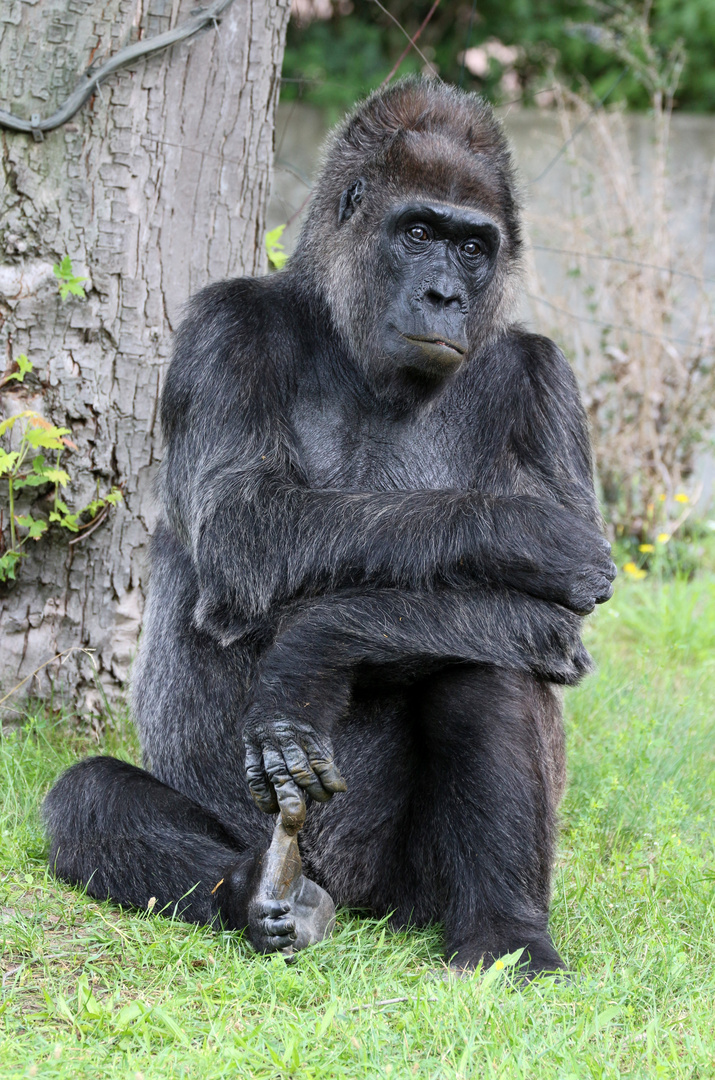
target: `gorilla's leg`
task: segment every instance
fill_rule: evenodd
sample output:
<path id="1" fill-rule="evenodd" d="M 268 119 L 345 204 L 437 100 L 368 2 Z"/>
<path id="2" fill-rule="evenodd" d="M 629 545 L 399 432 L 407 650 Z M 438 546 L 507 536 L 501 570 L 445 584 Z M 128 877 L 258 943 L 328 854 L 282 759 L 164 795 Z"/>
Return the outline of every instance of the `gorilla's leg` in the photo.
<path id="1" fill-rule="evenodd" d="M 186 921 L 211 924 L 221 915 L 227 927 L 246 925 L 247 893 L 256 864 L 255 853 L 242 852 L 221 824 L 195 803 L 134 765 L 103 756 L 81 761 L 62 775 L 45 799 L 43 814 L 51 842 L 49 862 L 56 875 L 69 883 L 86 885 L 89 894 L 99 899 L 110 899 L 134 907 L 145 908 L 152 897 L 157 911 L 168 908 Z M 231 883 L 224 889 L 215 887 L 222 878 Z"/>
<path id="2" fill-rule="evenodd" d="M 256 650 L 238 645 L 225 648 L 191 624 L 197 593 L 195 575 L 188 554 L 161 529 L 154 542 L 153 590 L 148 607 L 139 657 L 134 669 L 133 704 L 145 762 L 151 773 L 108 758 L 91 759 L 73 767 L 58 781 L 45 802 L 45 816 L 51 840 L 50 864 L 60 879 L 86 886 L 91 895 L 143 908 L 153 896 L 157 912 L 166 907 L 186 920 L 202 923 L 221 921 L 228 927 L 248 927 L 249 936 L 258 950 L 267 951 L 313 940 L 325 906 L 319 889 L 301 875 L 299 862 L 281 897 L 273 896 L 263 873 L 263 858 L 269 847 L 274 824 L 254 804 L 245 779 L 241 719 Z"/>
<path id="3" fill-rule="evenodd" d="M 303 818 L 301 787 L 312 793 L 330 760 L 330 734 L 334 727 L 341 754 L 338 763 L 348 779 L 349 822 L 338 807 L 313 814 L 307 830 L 311 865 L 320 867 L 319 879 L 330 891 L 334 876 L 322 848 L 343 859 L 331 835 L 334 831 L 380 849 L 373 809 L 361 824 L 359 807 L 374 806 L 362 791 L 356 799 L 350 791 L 354 776 L 369 776 L 378 805 L 396 817 L 411 799 L 413 821 L 407 846 L 401 828 L 394 851 L 383 850 L 383 881 L 372 882 L 372 895 L 391 898 L 390 906 L 407 919 L 413 913 L 446 921 L 448 954 L 464 967 L 525 946 L 530 972 L 563 967 L 547 933 L 549 893 L 556 810 L 563 785 L 563 737 L 560 704 L 553 689 L 529 673 L 532 663 L 574 681 L 588 662 L 576 634 L 558 624 L 559 614 L 549 605 L 522 605 L 520 623 L 501 597 L 485 593 L 413 595 L 394 590 L 318 600 L 284 626 L 264 658 L 246 728 L 250 782 L 258 803 L 281 809 L 285 822 Z M 357 676 L 372 672 L 378 686 L 381 679 L 415 683 L 409 748 L 367 729 L 357 751 L 340 734 L 352 721 L 351 693 Z M 350 896 L 341 872 L 337 872 L 339 898 Z M 411 774 L 405 775 L 404 761 L 414 751 Z"/>
<path id="4" fill-rule="evenodd" d="M 260 850 L 242 850 L 220 822 L 191 800 L 135 766 L 110 758 L 97 756 L 72 766 L 58 781 L 45 799 L 43 814 L 51 840 L 50 867 L 61 880 L 85 886 L 89 894 L 100 900 L 110 899 L 127 906 L 145 908 L 153 899 L 152 908 L 194 923 L 222 925 L 229 929 L 247 928 L 252 944 L 260 951 L 291 951 L 321 938 L 335 911 L 326 893 L 303 876 L 297 849 L 291 853 L 289 838 L 277 835 L 266 855 L 267 839 L 262 839 Z M 273 887 L 276 868 L 270 862 L 281 862 L 283 888 L 278 895 Z"/>
<path id="5" fill-rule="evenodd" d="M 482 959 L 487 964 L 504 954 L 524 947 L 527 974 L 564 967 L 547 931 L 557 806 L 563 789 L 564 767 L 563 730 L 560 704 L 554 690 L 527 675 L 468 665 L 445 670 L 420 684 L 414 696 L 417 720 L 423 737 L 425 781 L 423 814 L 415 818 L 414 856 L 420 860 L 440 861 L 443 892 L 447 955 L 457 967 L 474 966 Z"/>

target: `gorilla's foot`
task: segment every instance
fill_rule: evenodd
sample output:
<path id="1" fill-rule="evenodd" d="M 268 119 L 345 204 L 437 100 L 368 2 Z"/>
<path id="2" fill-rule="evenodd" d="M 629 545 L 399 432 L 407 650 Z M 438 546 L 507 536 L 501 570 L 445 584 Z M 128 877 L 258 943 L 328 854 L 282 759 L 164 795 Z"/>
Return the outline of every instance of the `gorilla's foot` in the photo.
<path id="1" fill-rule="evenodd" d="M 335 922 L 335 906 L 329 894 L 317 884 L 304 876 L 296 836 L 288 834 L 279 818 L 270 846 L 263 857 L 258 885 L 249 905 L 249 937 L 256 950 L 263 953 L 279 951 L 286 956 L 321 940 L 331 933 Z"/>
<path id="2" fill-rule="evenodd" d="M 481 962 L 483 971 L 499 962 L 500 958 L 523 949 L 522 955 L 511 971 L 516 981 L 529 982 L 537 976 L 543 974 L 558 974 L 561 979 L 566 977 L 565 965 L 547 934 L 530 935 L 525 946 L 523 936 L 517 937 L 511 942 L 507 941 L 491 942 L 475 941 L 459 948 L 450 960 L 450 969 L 456 974 L 469 975 Z"/>

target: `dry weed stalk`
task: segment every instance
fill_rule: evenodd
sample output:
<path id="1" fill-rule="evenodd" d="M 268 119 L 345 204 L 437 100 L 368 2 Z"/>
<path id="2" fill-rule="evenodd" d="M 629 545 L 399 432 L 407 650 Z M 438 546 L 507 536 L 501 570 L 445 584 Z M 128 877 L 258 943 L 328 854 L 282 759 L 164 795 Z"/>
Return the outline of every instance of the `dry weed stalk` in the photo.
<path id="1" fill-rule="evenodd" d="M 579 285 L 565 301 L 567 311 L 556 317 L 555 333 L 575 364 L 591 424 L 597 471 L 609 521 L 617 534 L 648 540 L 677 517 L 688 488 L 693 498 L 695 455 L 709 439 L 715 425 L 715 325 L 712 290 L 709 295 L 703 273 L 709 215 L 715 193 L 715 162 L 708 179 L 697 250 L 681 250 L 670 205 L 673 191 L 669 174 L 669 146 L 672 92 L 652 80 L 652 166 L 649 177 L 639 176 L 628 131 L 628 117 L 620 110 L 594 110 L 586 98 L 561 89 L 559 111 L 564 141 L 571 138 L 577 126 L 587 120 L 585 130 L 572 149 L 569 173 L 571 208 L 550 231 L 551 243 L 578 254 L 572 257 L 569 274 Z M 546 288 L 537 281 L 536 294 L 547 300 Z"/>

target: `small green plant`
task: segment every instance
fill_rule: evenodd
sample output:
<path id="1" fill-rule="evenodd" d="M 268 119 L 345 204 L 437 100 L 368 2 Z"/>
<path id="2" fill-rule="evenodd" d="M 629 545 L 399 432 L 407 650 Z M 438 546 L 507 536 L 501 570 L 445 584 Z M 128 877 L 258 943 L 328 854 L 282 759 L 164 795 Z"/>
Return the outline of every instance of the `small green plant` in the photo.
<path id="1" fill-rule="evenodd" d="M 0 422 L 0 436 L 7 434 L 19 425 L 20 437 L 19 444 L 15 450 L 0 449 L 0 478 L 7 482 L 7 516 L 9 523 L 9 544 L 3 534 L 4 509 L 0 504 L 0 583 L 15 578 L 16 565 L 25 555 L 23 548 L 28 540 L 39 540 L 53 522 L 74 534 L 90 527 L 103 509 L 116 504 L 122 497 L 121 490 L 115 487 L 104 496 L 99 496 L 77 512 L 72 513 L 59 493 L 70 481 L 69 473 L 60 465 L 61 454 L 68 449 L 77 449 L 69 437 L 70 429 L 56 426 L 34 410 L 24 410 Z M 48 520 L 26 513 L 16 514 L 16 498 L 23 489 L 54 485 L 53 506 Z M 22 353 L 16 360 L 18 371 L 5 378 L 4 384 L 13 379 L 21 383 L 34 366 Z"/>
<path id="2" fill-rule="evenodd" d="M 279 270 L 283 268 L 287 261 L 288 256 L 280 239 L 286 227 L 285 222 L 267 233 L 265 239 L 265 244 L 269 262 L 275 269 Z"/>
<path id="3" fill-rule="evenodd" d="M 58 280 L 58 285 L 62 301 L 67 299 L 70 294 L 83 298 L 85 297 L 85 291 L 82 283 L 86 278 L 74 276 L 74 274 L 71 260 L 69 256 L 65 255 L 59 264 L 52 265 L 54 274 Z"/>

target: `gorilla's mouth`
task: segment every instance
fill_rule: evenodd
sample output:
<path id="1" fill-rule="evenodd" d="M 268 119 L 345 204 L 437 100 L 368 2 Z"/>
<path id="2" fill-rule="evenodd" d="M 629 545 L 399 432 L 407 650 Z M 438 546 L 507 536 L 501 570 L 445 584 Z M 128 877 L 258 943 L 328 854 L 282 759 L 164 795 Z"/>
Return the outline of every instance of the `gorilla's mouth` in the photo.
<path id="1" fill-rule="evenodd" d="M 466 351 L 466 347 L 452 339 L 447 338 L 434 335 L 412 335 L 402 334 L 407 340 L 423 346 L 435 346 L 441 349 L 447 349 L 457 353 L 459 357 L 463 357 Z"/>
<path id="2" fill-rule="evenodd" d="M 452 374 L 462 366 L 466 349 L 466 345 L 444 336 L 436 334 L 422 335 L 412 335 L 402 334 L 403 339 L 413 347 L 413 352 L 410 366 L 416 366 L 418 370 L 442 380 L 445 375 Z"/>

